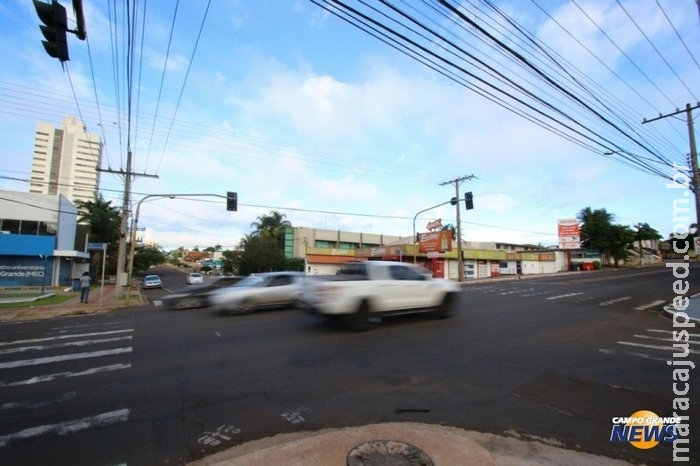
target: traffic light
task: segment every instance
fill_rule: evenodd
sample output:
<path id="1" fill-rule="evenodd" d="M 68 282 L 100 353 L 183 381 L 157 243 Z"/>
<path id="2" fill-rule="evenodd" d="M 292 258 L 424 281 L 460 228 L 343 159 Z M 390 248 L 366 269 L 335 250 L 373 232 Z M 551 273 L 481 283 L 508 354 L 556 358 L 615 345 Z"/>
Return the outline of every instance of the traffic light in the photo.
<path id="1" fill-rule="evenodd" d="M 66 32 L 67 32 L 67 22 L 66 9 L 55 0 L 50 4 L 36 0 L 32 0 L 40 20 L 45 24 L 40 26 L 41 31 L 46 40 L 41 41 L 46 51 L 50 56 L 58 59 L 62 62 L 69 60 Z"/>
<path id="2" fill-rule="evenodd" d="M 450 201 L 450 203 L 453 207 L 454 206 L 457 204 L 458 200 L 456 197 L 452 197 Z"/>
<path id="3" fill-rule="evenodd" d="M 474 208 L 472 192 L 466 192 L 465 195 L 465 200 L 466 210 L 470 210 Z"/>
<path id="4" fill-rule="evenodd" d="M 227 192 L 227 211 L 237 211 L 237 193 L 235 192 Z"/>

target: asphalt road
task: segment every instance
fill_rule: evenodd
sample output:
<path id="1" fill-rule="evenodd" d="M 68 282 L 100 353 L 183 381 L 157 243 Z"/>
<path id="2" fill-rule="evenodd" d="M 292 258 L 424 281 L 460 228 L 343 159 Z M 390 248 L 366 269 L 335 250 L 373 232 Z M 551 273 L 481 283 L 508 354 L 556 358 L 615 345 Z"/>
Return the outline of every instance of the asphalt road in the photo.
<path id="1" fill-rule="evenodd" d="M 545 278 L 490 282 L 465 286 L 458 315 L 448 321 L 416 316 L 387 319 L 368 332 L 352 333 L 291 309 L 239 316 L 220 316 L 207 310 L 165 311 L 151 304 L 115 313 L 0 325 L 0 455 L 3 464 L 130 465 L 181 464 L 246 441 L 282 433 L 395 421 L 412 421 L 444 424 L 479 431 L 541 439 L 569 448 L 639 463 L 669 464 L 672 456 L 669 443 L 641 451 L 628 444 L 610 443 L 611 418 L 647 409 L 665 417 L 672 414 L 672 368 L 665 363 L 672 358 L 672 320 L 659 312 L 660 304 L 674 297 L 671 269 L 660 268 L 568 274 Z M 689 360 L 700 366 L 700 328 L 692 331 Z M 167 289 L 146 291 L 152 299 L 185 285 L 164 277 Z M 690 294 L 700 292 L 700 268 L 693 264 Z M 700 420 L 697 395 L 689 411 L 691 426 Z M 692 372 L 690 385 L 700 384 L 700 372 Z"/>

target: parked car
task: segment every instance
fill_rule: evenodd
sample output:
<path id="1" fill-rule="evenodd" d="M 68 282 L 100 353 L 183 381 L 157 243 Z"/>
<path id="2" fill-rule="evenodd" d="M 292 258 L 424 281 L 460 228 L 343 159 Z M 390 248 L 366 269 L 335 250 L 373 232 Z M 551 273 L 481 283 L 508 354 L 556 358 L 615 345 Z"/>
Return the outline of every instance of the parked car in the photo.
<path id="1" fill-rule="evenodd" d="M 157 275 L 146 275 L 143 280 L 143 288 L 145 289 L 158 288 L 162 288 L 162 283 L 160 277 Z"/>
<path id="2" fill-rule="evenodd" d="M 190 285 L 195 284 L 202 284 L 204 280 L 202 274 L 196 272 L 192 272 L 187 274 L 186 282 Z"/>
<path id="3" fill-rule="evenodd" d="M 241 314 L 253 312 L 254 310 L 288 306 L 296 306 L 306 276 L 301 272 L 268 272 L 248 276 L 233 286 L 217 290 L 210 293 L 207 298 L 207 303 L 213 310 L 234 314 Z"/>
<path id="4" fill-rule="evenodd" d="M 161 298 L 161 304 L 165 310 L 177 310 L 201 308 L 207 305 L 207 295 L 214 290 L 232 286 L 244 279 L 240 276 L 223 276 L 206 284 L 184 288 L 172 294 L 167 295 Z"/>

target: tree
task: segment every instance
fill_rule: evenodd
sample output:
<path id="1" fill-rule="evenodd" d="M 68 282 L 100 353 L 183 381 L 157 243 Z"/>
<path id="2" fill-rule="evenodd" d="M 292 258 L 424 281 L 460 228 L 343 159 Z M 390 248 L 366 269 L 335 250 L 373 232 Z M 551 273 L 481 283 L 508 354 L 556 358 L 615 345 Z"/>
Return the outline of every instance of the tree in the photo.
<path id="1" fill-rule="evenodd" d="M 577 217 L 582 224 L 580 229 L 582 245 L 585 247 L 599 250 L 603 258 L 608 257 L 612 258 L 616 267 L 622 261 L 630 256 L 629 249 L 635 240 L 644 239 L 658 239 L 662 237 L 646 223 L 636 225 L 637 231 L 633 231 L 629 226 L 613 224 L 614 216 L 603 209 L 592 210 L 589 206 L 580 211 Z"/>
<path id="2" fill-rule="evenodd" d="M 146 270 L 152 266 L 161 264 L 166 261 L 166 257 L 163 251 L 155 247 L 140 245 L 136 245 L 134 252 L 134 271 L 137 272 Z"/>
<path id="3" fill-rule="evenodd" d="M 241 275 L 248 275 L 252 273 L 266 272 L 284 270 L 285 264 L 285 259 L 283 251 L 279 246 L 276 238 L 270 237 L 248 235 L 240 241 L 243 252 L 238 258 L 238 273 Z"/>
<path id="4" fill-rule="evenodd" d="M 251 234 L 251 236 L 258 236 L 272 238 L 282 238 L 285 229 L 293 226 L 288 220 L 284 220 L 286 215 L 276 211 L 271 211 L 269 215 L 259 216 L 256 222 L 251 223 L 251 226 L 256 229 Z"/>
<path id="5" fill-rule="evenodd" d="M 118 242 L 121 223 L 121 213 L 119 209 L 111 205 L 111 201 L 105 201 L 101 194 L 95 194 L 94 200 L 88 201 L 77 201 L 76 206 L 79 214 L 78 223 L 86 223 L 90 225 L 90 231 L 91 241 L 108 243 Z"/>
<path id="6" fill-rule="evenodd" d="M 635 241 L 638 242 L 639 247 L 640 259 L 640 264 L 643 264 L 643 241 L 652 241 L 661 239 L 662 237 L 657 230 L 653 229 L 648 223 L 638 223 L 635 227 Z"/>
<path id="7" fill-rule="evenodd" d="M 76 206 L 78 210 L 78 222 L 89 225 L 90 242 L 99 242 L 107 244 L 107 259 L 105 262 L 105 267 L 108 273 L 116 273 L 117 267 L 117 253 L 119 245 L 119 241 L 121 225 L 121 211 L 117 208 L 111 205 L 111 201 L 105 201 L 101 194 L 95 194 L 94 199 L 89 201 L 77 201 Z M 92 270 L 98 270 L 102 262 L 102 251 L 96 251 L 91 258 L 91 262 Z"/>

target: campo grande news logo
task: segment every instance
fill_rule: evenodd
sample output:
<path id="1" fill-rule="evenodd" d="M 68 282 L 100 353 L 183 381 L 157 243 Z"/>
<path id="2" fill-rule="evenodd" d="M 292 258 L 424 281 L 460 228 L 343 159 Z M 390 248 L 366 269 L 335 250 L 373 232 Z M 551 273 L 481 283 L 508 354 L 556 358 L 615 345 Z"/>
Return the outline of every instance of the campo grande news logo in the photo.
<path id="1" fill-rule="evenodd" d="M 660 417 L 654 412 L 647 410 L 640 410 L 627 417 L 612 417 L 612 428 L 610 436 L 610 442 L 627 442 L 639 449 L 650 449 L 655 447 L 661 442 L 673 442 L 677 436 L 675 429 L 676 424 L 680 423 L 680 419 L 675 417 Z"/>

